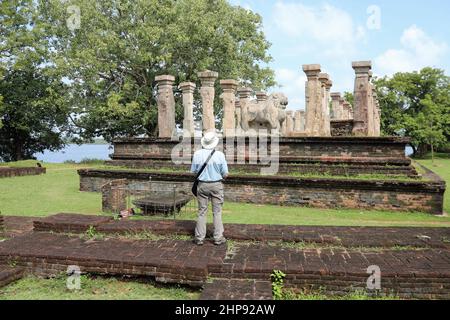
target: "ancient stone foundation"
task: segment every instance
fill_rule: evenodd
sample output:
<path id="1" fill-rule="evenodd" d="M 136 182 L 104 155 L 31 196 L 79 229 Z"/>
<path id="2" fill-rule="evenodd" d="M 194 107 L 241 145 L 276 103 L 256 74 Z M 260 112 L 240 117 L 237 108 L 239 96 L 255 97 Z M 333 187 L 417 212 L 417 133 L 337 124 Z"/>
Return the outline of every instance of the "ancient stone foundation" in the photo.
<path id="1" fill-rule="evenodd" d="M 233 175 L 226 179 L 225 196 L 226 201 L 265 204 L 272 204 L 292 206 L 305 206 L 321 208 L 350 208 L 370 210 L 409 211 L 427 212 L 433 214 L 443 214 L 443 198 L 445 190 L 445 183 L 436 176 L 431 174 L 432 181 L 381 181 L 311 178 L 248 176 Z M 78 171 L 80 178 L 80 191 L 99 192 L 104 184 L 110 181 L 118 179 L 126 179 L 134 184 L 144 183 L 151 179 L 152 183 L 171 181 L 188 190 L 192 187 L 193 175 L 184 173 L 135 172 L 116 170 L 95 170 L 83 169 Z"/>
<path id="2" fill-rule="evenodd" d="M 355 162 L 380 163 L 387 165 L 410 164 L 411 160 L 405 156 L 405 148 L 410 140 L 405 138 L 391 137 L 374 138 L 360 137 L 295 137 L 291 138 L 278 138 L 279 150 L 278 154 L 280 163 L 321 162 L 327 162 L 334 160 L 349 163 Z M 199 139 L 177 140 L 165 140 L 145 138 L 136 138 L 132 139 L 119 139 L 114 142 L 114 152 L 111 156 L 112 160 L 132 161 L 137 160 L 161 160 L 172 161 L 173 149 L 177 146 L 181 148 L 184 144 L 190 145 L 191 151 L 184 154 L 180 153 L 180 157 L 190 160 L 194 151 L 200 147 Z M 239 138 L 231 138 L 232 142 L 225 139 L 220 141 L 218 149 L 223 150 L 228 157 L 227 146 L 233 145 L 235 156 L 227 159 L 231 161 L 237 158 L 238 154 L 237 142 Z M 245 154 L 243 158 L 248 160 L 250 153 L 248 146 L 250 139 L 246 137 L 241 139 L 246 145 Z M 269 154 L 271 143 L 271 137 L 266 138 Z"/>

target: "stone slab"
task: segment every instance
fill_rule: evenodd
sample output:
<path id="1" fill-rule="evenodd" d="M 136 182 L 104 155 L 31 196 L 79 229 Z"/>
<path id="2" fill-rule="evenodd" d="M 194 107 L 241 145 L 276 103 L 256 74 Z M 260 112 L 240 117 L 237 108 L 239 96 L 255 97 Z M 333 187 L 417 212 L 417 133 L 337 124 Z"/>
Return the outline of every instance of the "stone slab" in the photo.
<path id="1" fill-rule="evenodd" d="M 230 239 L 245 241 L 276 241 L 313 243 L 336 246 L 351 247 L 376 247 L 389 248 L 399 246 L 404 246 L 422 248 L 445 248 L 450 249 L 450 228 L 400 227 L 355 227 L 323 226 L 297 226 L 275 225 L 239 224 L 224 224 L 225 236 Z M 193 235 L 196 222 L 192 220 L 137 220 L 124 219 L 116 221 L 105 220 L 105 222 L 97 225 L 96 230 L 101 233 L 114 234 L 143 233 L 148 232 L 163 235 Z M 35 230 L 50 232 L 67 232 L 75 229 L 71 225 L 75 215 L 68 215 L 66 220 L 63 214 L 59 214 L 57 219 L 48 218 L 48 223 L 44 225 L 40 220 L 35 223 Z M 88 228 L 90 221 L 95 220 L 95 215 L 90 220 L 84 215 L 84 223 L 77 222 L 78 229 L 83 230 Z M 212 225 L 208 223 L 207 234 L 212 236 Z"/>
<path id="2" fill-rule="evenodd" d="M 114 219 L 110 216 L 103 216 L 89 215 L 70 213 L 61 213 L 54 215 L 35 221 L 34 226 L 34 230 L 39 231 L 48 229 L 49 226 L 58 226 L 59 230 L 63 230 L 68 233 L 73 232 L 83 232 L 87 231 L 91 227 L 97 228 L 101 224 L 109 222 Z"/>
<path id="3" fill-rule="evenodd" d="M 226 246 L 217 247 L 210 242 L 199 248 L 190 241 L 164 240 L 157 241 L 122 239 L 89 240 L 58 234 L 38 232 L 24 235 L 0 243 L 0 264 L 7 264 L 11 261 L 15 262 L 17 266 L 26 268 L 29 272 L 40 275 L 47 275 L 66 271 L 68 265 L 78 265 L 82 272 L 117 275 L 138 275 L 155 277 L 156 281 L 167 283 L 176 283 L 197 286 L 203 285 L 207 278 L 209 264 L 220 264 L 226 252 Z"/>
<path id="4" fill-rule="evenodd" d="M 24 268 L 16 267 L 12 267 L 4 265 L 0 265 L 0 288 L 5 286 L 13 282 L 22 278 L 24 274 Z"/>

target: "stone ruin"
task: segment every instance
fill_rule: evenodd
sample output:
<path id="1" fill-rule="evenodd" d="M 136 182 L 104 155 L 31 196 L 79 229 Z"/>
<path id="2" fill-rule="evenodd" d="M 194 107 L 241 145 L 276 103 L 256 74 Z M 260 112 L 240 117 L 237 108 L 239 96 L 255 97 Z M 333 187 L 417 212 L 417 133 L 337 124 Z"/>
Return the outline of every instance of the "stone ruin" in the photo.
<path id="1" fill-rule="evenodd" d="M 157 76 L 159 138 L 142 137 L 115 139 L 114 150 L 108 165 L 138 169 L 153 169 L 158 171 L 147 172 L 128 170 L 101 170 L 93 169 L 79 170 L 81 191 L 99 192 L 107 182 L 123 179 L 143 188 L 151 181 L 151 185 L 159 188 L 160 184 L 168 182 L 175 184 L 182 190 L 190 190 L 193 178 L 188 172 L 193 153 L 201 147 L 199 134 L 195 135 L 193 112 L 195 90 L 199 90 L 202 108 L 203 130 L 215 130 L 217 125 L 214 109 L 215 90 L 220 87 L 223 106 L 222 136 L 217 149 L 223 151 L 234 174 L 227 178 L 226 201 L 266 204 L 279 204 L 325 208 L 348 208 L 369 210 L 416 211 L 442 215 L 445 183 L 430 171 L 426 173 L 426 180 L 422 180 L 420 174 L 405 153 L 405 146 L 411 142 L 409 138 L 380 136 L 380 108 L 372 81 L 371 61 L 359 61 L 352 64 L 355 74 L 353 107 L 340 93 L 332 91 L 333 83 L 329 74 L 323 72 L 318 64 L 303 65 L 306 76 L 306 110 L 286 110 L 288 99 L 283 93 L 266 94 L 248 87 L 240 87 L 235 79 L 222 79 L 217 87 L 218 72 L 206 71 L 198 73 L 199 83 L 185 82 L 178 84 L 182 94 L 184 110 L 183 135 L 186 139 L 180 139 L 175 124 L 175 101 L 173 91 L 175 77 L 168 75 Z M 384 175 L 388 178 L 354 179 L 350 178 L 368 174 Z M 405 176 L 405 181 L 390 180 L 391 176 Z M 109 189 L 104 191 L 105 195 L 112 199 L 116 196 Z M 158 172 L 163 169 L 172 168 L 183 172 Z M 322 174 L 328 176 L 324 178 L 307 177 Z M 105 202 L 105 207 L 111 206 Z"/>
<path id="2" fill-rule="evenodd" d="M 372 74 L 370 61 L 359 61 L 351 63 L 355 72 L 354 101 L 353 106 L 341 96 L 340 92 L 330 92 L 333 85 L 329 74 L 323 73 L 319 64 L 311 64 L 303 65 L 303 70 L 307 77 L 305 94 L 306 110 L 286 110 L 288 99 L 283 93 L 268 94 L 260 91 L 254 92 L 250 87 L 239 87 L 238 81 L 231 79 L 220 80 L 220 86 L 223 92 L 220 97 L 223 103 L 223 136 L 250 135 L 256 133 L 267 133 L 271 135 L 286 137 L 315 137 L 348 136 L 379 137 L 381 133 L 380 126 L 380 109 L 375 89 L 371 82 Z M 175 101 L 173 93 L 173 86 L 176 78 L 171 75 L 162 75 L 154 78 L 158 85 L 158 116 L 159 138 L 167 139 L 177 137 L 175 121 Z M 214 110 L 215 83 L 219 76 L 217 72 L 207 70 L 198 73 L 201 85 L 199 89 L 202 107 L 202 128 L 204 132 L 216 129 Z M 178 86 L 182 93 L 184 110 L 183 131 L 183 137 L 194 137 L 195 131 L 193 112 L 194 94 L 197 85 L 192 82 L 183 82 Z"/>

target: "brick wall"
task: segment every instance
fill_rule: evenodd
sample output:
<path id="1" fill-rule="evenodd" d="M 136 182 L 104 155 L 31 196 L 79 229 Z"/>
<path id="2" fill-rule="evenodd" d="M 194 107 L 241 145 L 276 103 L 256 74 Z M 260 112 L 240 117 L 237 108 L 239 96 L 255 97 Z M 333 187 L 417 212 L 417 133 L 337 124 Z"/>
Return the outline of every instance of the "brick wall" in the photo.
<path id="1" fill-rule="evenodd" d="M 127 198 L 127 193 L 126 186 L 128 185 L 126 179 L 119 179 L 113 180 L 108 182 L 101 186 L 102 198 L 102 212 L 108 212 L 119 213 L 127 208 L 126 202 Z"/>
<path id="2" fill-rule="evenodd" d="M 46 168 L 36 167 L 22 167 L 18 168 L 6 167 L 0 167 L 0 178 L 13 177 L 19 176 L 36 175 L 45 174 L 46 172 Z"/>
<path id="3" fill-rule="evenodd" d="M 342 159 L 352 159 L 363 158 L 368 161 L 368 158 L 381 159 L 388 164 L 392 161 L 396 164 L 398 160 L 406 160 L 405 153 L 405 148 L 409 140 L 405 138 L 391 137 L 381 137 L 377 138 L 369 137 L 293 137 L 291 138 L 279 138 L 279 156 L 280 162 L 289 162 L 310 161 L 335 158 Z M 177 141 L 142 138 L 133 138 L 135 139 L 118 140 L 114 142 L 114 153 L 110 156 L 114 160 L 146 160 L 170 160 L 172 155 L 172 150 L 180 143 Z M 248 148 L 249 142 L 249 138 L 239 138 L 245 140 L 245 150 L 238 150 L 236 138 L 234 141 L 234 150 L 235 160 L 239 156 L 244 158 L 247 162 L 252 153 Z M 184 140 L 186 146 L 190 145 L 192 150 L 194 150 L 194 145 L 200 148 L 200 142 L 196 140 Z M 219 149 L 226 151 L 226 145 L 233 146 L 233 141 L 222 140 L 219 144 Z M 187 160 L 191 160 L 192 152 L 184 155 Z M 267 143 L 270 156 L 270 150 L 271 140 L 269 136 Z"/>
<path id="4" fill-rule="evenodd" d="M 368 163 L 364 164 L 355 163 L 351 164 L 337 163 L 325 163 L 319 164 L 296 163 L 286 164 L 281 163 L 278 170 L 278 174 L 290 174 L 294 173 L 301 174 L 324 174 L 346 176 L 353 176 L 361 174 L 405 175 L 411 177 L 418 177 L 417 170 L 411 165 L 406 165 L 389 166 L 377 164 L 372 164 Z M 112 161 L 105 161 L 107 165 L 126 167 L 130 168 L 167 169 L 179 170 L 188 172 L 190 169 L 190 164 L 175 164 L 171 161 L 157 160 L 114 160 Z M 228 166 L 231 173 L 235 172 L 260 173 L 262 168 L 268 168 L 268 165 L 256 164 L 237 164 L 229 163 Z"/>
<path id="5" fill-rule="evenodd" d="M 311 179 L 276 176 L 231 176 L 227 179 L 225 187 L 225 197 L 226 201 L 263 204 L 272 204 L 292 206 L 307 206 L 321 208 L 350 208 L 370 210 L 413 211 L 425 212 L 433 214 L 443 214 L 443 198 L 446 184 L 434 175 L 435 181 L 423 181 L 411 182 L 389 181 L 350 180 L 336 179 Z M 163 182 L 171 181 L 176 183 L 186 190 L 190 190 L 194 175 L 183 173 L 159 173 L 112 170 L 96 170 L 82 169 L 78 171 L 80 178 L 80 190 L 97 192 L 101 191 L 101 186 L 110 181 L 118 179 L 125 179 L 133 183 L 146 183 L 151 179 L 152 183 L 159 181 Z"/>

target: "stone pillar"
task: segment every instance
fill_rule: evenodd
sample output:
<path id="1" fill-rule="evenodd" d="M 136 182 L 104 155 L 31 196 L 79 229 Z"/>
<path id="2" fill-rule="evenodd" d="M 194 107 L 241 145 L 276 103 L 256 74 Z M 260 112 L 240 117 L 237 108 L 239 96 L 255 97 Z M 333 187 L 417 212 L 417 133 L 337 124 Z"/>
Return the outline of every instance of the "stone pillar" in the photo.
<path id="1" fill-rule="evenodd" d="M 169 75 L 161 75 L 155 77 L 155 80 L 158 84 L 158 95 L 157 99 L 158 111 L 158 118 L 159 138 L 172 138 L 176 129 L 175 124 L 175 101 L 173 93 L 173 85 L 176 77 Z"/>
<path id="2" fill-rule="evenodd" d="M 343 118 L 343 107 L 340 102 L 341 98 L 341 94 L 337 92 L 333 93 L 331 93 L 332 105 L 331 104 L 332 112 L 332 116 L 331 118 L 335 120 L 342 120 Z"/>
<path id="3" fill-rule="evenodd" d="M 370 120 L 372 120 L 368 122 L 368 136 L 375 136 L 374 112 L 375 105 L 374 104 L 373 90 L 373 86 L 371 82 L 373 74 L 373 72 L 369 70 L 368 75 L 369 82 L 368 93 L 368 110 L 371 115 Z"/>
<path id="4" fill-rule="evenodd" d="M 324 135 L 327 136 L 331 136 L 331 127 L 330 120 L 331 122 L 330 109 L 330 91 L 333 84 L 332 80 L 328 80 L 325 84 L 325 90 L 324 113 Z"/>
<path id="5" fill-rule="evenodd" d="M 116 179 L 118 180 L 113 180 L 101 186 L 102 198 L 102 212 L 108 212 L 119 213 L 122 211 L 127 209 L 127 197 L 128 193 L 129 193 L 127 189 L 128 183 L 127 179 Z"/>
<path id="6" fill-rule="evenodd" d="M 291 135 L 294 131 L 294 120 L 293 115 L 294 117 L 294 112 L 292 111 L 286 111 L 286 130 L 285 135 L 287 136 Z"/>
<path id="7" fill-rule="evenodd" d="M 295 112 L 294 117 L 294 132 L 301 132 L 304 130 L 303 127 L 303 122 L 304 112 L 299 110 Z"/>
<path id="8" fill-rule="evenodd" d="M 236 122 L 235 119 L 235 112 L 236 90 L 238 85 L 237 81 L 230 79 L 225 80 L 221 80 L 220 84 L 223 91 L 221 97 L 223 101 L 223 108 L 224 112 L 223 119 L 223 132 L 224 136 L 233 136 L 235 133 Z"/>
<path id="9" fill-rule="evenodd" d="M 197 74 L 201 82 L 202 86 L 200 90 L 201 95 L 203 112 L 202 116 L 203 124 L 203 131 L 205 132 L 215 130 L 214 102 L 215 90 L 214 86 L 215 82 L 218 77 L 218 73 L 213 71 L 206 70 Z"/>
<path id="10" fill-rule="evenodd" d="M 306 118 L 305 131 L 308 135 L 312 136 L 316 136 L 320 135 L 320 116 L 322 101 L 322 93 L 321 84 L 319 80 L 319 74 L 321 70 L 320 64 L 311 64 L 307 65 L 303 65 L 303 70 L 307 77 L 305 92 L 306 104 Z"/>
<path id="11" fill-rule="evenodd" d="M 268 96 L 267 93 L 260 91 L 258 92 L 255 93 L 255 94 L 257 98 L 257 102 L 260 103 L 266 101 L 267 101 Z"/>
<path id="12" fill-rule="evenodd" d="M 354 112 L 354 121 L 353 134 L 357 136 L 369 136 L 371 131 L 370 129 L 373 122 L 373 112 L 371 109 L 370 97 L 371 93 L 371 86 L 369 82 L 369 72 L 371 69 L 371 62 L 369 61 L 352 62 L 352 66 L 355 71 L 356 76 L 355 80 L 353 114 Z"/>
<path id="13" fill-rule="evenodd" d="M 353 118 L 353 114 L 351 106 L 349 102 L 345 101 L 344 100 L 343 106 L 345 118 L 345 120 L 352 120 Z"/>
<path id="14" fill-rule="evenodd" d="M 241 109 L 240 102 L 237 98 L 235 101 L 235 110 L 236 128 L 236 129 L 238 133 L 241 129 L 242 131 L 241 122 Z"/>
<path id="15" fill-rule="evenodd" d="M 301 118 L 301 132 L 304 132 L 305 131 L 306 123 L 306 114 L 304 110 L 302 110 L 301 112 L 300 110 Z"/>
<path id="16" fill-rule="evenodd" d="M 241 126 L 244 132 L 248 131 L 249 129 L 248 109 L 248 105 L 250 101 L 250 97 L 253 91 L 251 88 L 247 88 L 245 87 L 243 88 L 239 88 L 238 91 L 241 113 Z"/>
<path id="17" fill-rule="evenodd" d="M 381 111 L 377 95 L 376 90 L 374 87 L 372 87 L 374 111 L 374 136 L 376 137 L 380 137 L 381 135 Z"/>
<path id="18" fill-rule="evenodd" d="M 194 120 L 193 115 L 194 91 L 196 87 L 195 83 L 189 82 L 184 82 L 179 85 L 180 90 L 182 90 L 183 100 L 184 115 L 183 124 L 183 136 L 188 137 L 194 137 L 195 131 Z"/>
<path id="19" fill-rule="evenodd" d="M 320 122 L 319 131 L 319 135 L 322 136 L 327 136 L 332 135 L 328 132 L 330 131 L 328 126 L 327 125 L 327 109 L 328 105 L 327 98 L 327 91 L 326 87 L 329 80 L 329 75 L 325 73 L 320 73 L 319 76 L 319 80 L 321 84 L 321 101 L 319 117 L 319 124 Z"/>

